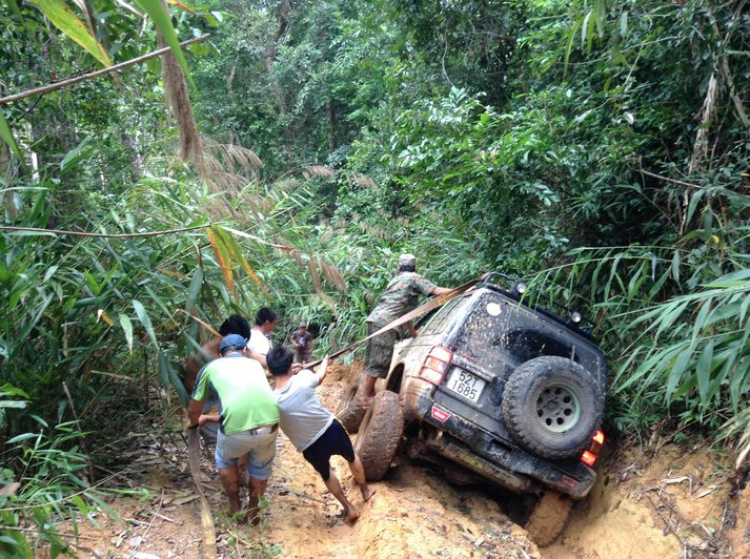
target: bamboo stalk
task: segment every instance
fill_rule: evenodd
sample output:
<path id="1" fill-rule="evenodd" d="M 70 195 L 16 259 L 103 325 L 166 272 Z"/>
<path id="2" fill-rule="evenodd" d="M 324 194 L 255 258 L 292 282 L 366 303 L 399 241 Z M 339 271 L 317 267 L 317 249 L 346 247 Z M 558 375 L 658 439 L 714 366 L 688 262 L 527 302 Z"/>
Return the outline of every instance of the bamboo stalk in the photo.
<path id="1" fill-rule="evenodd" d="M 157 236 L 162 235 L 180 233 L 207 228 L 210 225 L 200 225 L 184 228 L 172 229 L 168 230 L 126 234 L 112 234 L 74 231 L 49 229 L 26 227 L 0 226 L 0 231 L 26 231 L 44 234 L 65 235 L 83 237 L 106 238 L 131 238 Z"/>
<path id="2" fill-rule="evenodd" d="M 119 70 L 124 68 L 164 54 L 170 50 L 170 47 L 165 47 L 151 52 L 141 56 L 106 68 L 43 86 L 5 97 L 0 99 L 0 105 L 8 104 L 31 96 L 44 94 L 71 85 L 90 79 L 96 78 L 108 73 Z M 180 43 L 181 48 L 196 43 L 201 42 L 209 38 L 209 34 L 203 35 Z"/>

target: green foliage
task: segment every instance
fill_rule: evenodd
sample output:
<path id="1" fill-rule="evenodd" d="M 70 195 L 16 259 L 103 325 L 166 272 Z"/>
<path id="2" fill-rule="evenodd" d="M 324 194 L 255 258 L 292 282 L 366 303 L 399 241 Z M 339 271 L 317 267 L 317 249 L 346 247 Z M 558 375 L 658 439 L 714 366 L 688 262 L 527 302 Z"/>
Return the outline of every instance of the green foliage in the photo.
<path id="1" fill-rule="evenodd" d="M 261 305 L 272 306 L 282 318 L 275 341 L 284 342 L 300 319 L 310 321 L 320 356 L 364 335 L 366 317 L 393 273 L 399 252 L 415 252 L 422 272 L 440 285 L 456 285 L 489 269 L 536 278 L 534 287 L 592 315 L 613 371 L 609 423 L 618 429 L 643 431 L 664 418 L 716 428 L 748 448 L 748 206 L 747 77 L 750 73 L 747 14 L 739 0 L 717 5 L 701 0 L 673 3 L 550 0 L 430 3 L 400 0 L 304 2 L 223 2 L 221 14 L 209 0 L 156 19 L 172 39 L 215 27 L 211 44 L 191 48 L 195 110 L 211 171 L 205 184 L 174 159 L 175 128 L 165 115 L 156 61 L 122 72 L 121 83 L 102 79 L 3 108 L 0 131 L 4 143 L 22 149 L 0 151 L 5 226 L 100 233 L 94 239 L 50 232 L 2 231 L 0 257 L 0 441 L 37 430 L 38 417 L 53 426 L 79 417 L 83 431 L 116 421 L 117 401 L 154 376 L 168 398 L 184 398 L 179 363 L 202 342 L 198 320 L 214 325 L 235 311 L 251 318 Z M 92 56 L 63 38 L 31 3 L 0 4 L 0 81 L 4 96 L 86 70 Z M 152 50 L 152 30 L 141 38 L 134 14 L 113 0 L 103 0 L 70 9 L 115 63 Z M 79 489 L 74 479 L 42 467 L 44 456 L 66 451 L 83 456 L 76 438 L 53 428 L 37 449 L 32 469 Z M 33 435 L 3 456 L 15 476 L 24 470 Z M 1 545 L 28 545 L 16 530 Z M 2 520 L 12 527 L 31 520 L 6 516 Z M 64 466 L 74 475 L 79 458 Z"/>
<path id="2" fill-rule="evenodd" d="M 20 434 L 7 441 L 6 445 L 14 445 L 20 466 L 18 475 L 9 469 L 0 469 L 0 486 L 13 487 L 10 494 L 0 494 L 0 522 L 4 531 L 0 539 L 0 551 L 7 557 L 31 557 L 37 554 L 31 550 L 38 550 L 42 545 L 52 557 L 67 555 L 75 556 L 75 541 L 72 546 L 56 529 L 56 520 L 66 517 L 72 524 L 74 533 L 78 534 L 78 523 L 80 519 L 92 520 L 95 512 L 102 511 L 117 517 L 106 501 L 106 491 L 92 484 L 86 479 L 89 466 L 89 458 L 81 449 L 84 433 L 80 432 L 77 422 L 61 422 L 52 429 L 37 417 L 39 431 Z"/>

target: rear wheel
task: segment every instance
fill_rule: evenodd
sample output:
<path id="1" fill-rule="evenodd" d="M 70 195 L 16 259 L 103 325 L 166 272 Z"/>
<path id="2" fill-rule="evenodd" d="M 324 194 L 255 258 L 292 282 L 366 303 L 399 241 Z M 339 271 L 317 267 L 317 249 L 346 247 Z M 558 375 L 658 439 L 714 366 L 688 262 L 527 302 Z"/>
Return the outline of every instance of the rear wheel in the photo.
<path id="1" fill-rule="evenodd" d="M 343 397 L 336 415 L 342 424 L 349 433 L 353 434 L 357 433 L 363 419 L 367 410 L 359 396 L 361 394 L 365 379 L 364 375 L 360 375 L 356 382 L 351 384 L 347 389 Z"/>
<path id="2" fill-rule="evenodd" d="M 367 481 L 379 481 L 385 476 L 397 451 L 403 431 L 403 416 L 398 394 L 388 391 L 383 391 L 376 395 L 362 422 L 355 444 L 355 451 L 363 463 Z"/>
<path id="3" fill-rule="evenodd" d="M 502 407 L 507 429 L 521 445 L 538 455 L 550 459 L 561 459 L 577 456 L 591 444 L 591 437 L 603 418 L 604 398 L 591 374 L 579 364 L 569 359 L 555 356 L 544 356 L 527 361 L 519 366 L 509 379 L 504 390 Z"/>
<path id="4" fill-rule="evenodd" d="M 547 491 L 540 499 L 533 510 L 526 524 L 525 528 L 531 539 L 540 547 L 548 546 L 558 537 L 566 525 L 572 505 L 572 500 L 563 498 L 559 493 L 552 491 Z"/>

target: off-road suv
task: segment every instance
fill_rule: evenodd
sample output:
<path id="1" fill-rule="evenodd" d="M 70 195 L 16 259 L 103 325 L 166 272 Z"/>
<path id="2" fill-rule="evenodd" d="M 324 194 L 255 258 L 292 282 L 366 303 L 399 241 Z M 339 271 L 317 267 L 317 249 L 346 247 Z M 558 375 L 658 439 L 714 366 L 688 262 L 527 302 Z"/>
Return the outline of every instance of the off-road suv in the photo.
<path id="1" fill-rule="evenodd" d="M 442 466 L 450 480 L 461 483 L 488 482 L 518 494 L 530 494 L 539 497 L 526 522 L 527 532 L 540 545 L 550 544 L 564 528 L 572 502 L 587 496 L 597 476 L 592 468 L 604 435 L 598 430 L 603 416 L 606 384 L 605 355 L 591 339 L 579 313 L 570 313 L 567 317 L 538 297 L 532 305 L 523 294 L 526 286 L 494 273 L 483 283 L 453 300 L 416 324 L 418 335 L 396 344 L 387 378 L 361 422 L 355 446 L 370 481 L 382 480 L 399 448 L 413 458 L 425 459 Z M 353 388 L 346 403 L 353 402 Z"/>

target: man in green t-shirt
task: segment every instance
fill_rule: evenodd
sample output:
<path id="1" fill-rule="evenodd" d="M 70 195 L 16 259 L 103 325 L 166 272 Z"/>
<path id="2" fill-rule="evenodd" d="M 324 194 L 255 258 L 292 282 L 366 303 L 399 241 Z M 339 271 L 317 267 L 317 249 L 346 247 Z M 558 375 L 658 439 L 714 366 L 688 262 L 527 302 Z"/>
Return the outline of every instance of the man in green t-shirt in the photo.
<path id="1" fill-rule="evenodd" d="M 275 454 L 275 446 L 279 417 L 278 406 L 266 379 L 263 367 L 255 360 L 249 359 L 245 339 L 236 333 L 224 337 L 218 346 L 222 357 L 209 363 L 200 371 L 188 408 L 189 428 L 200 427 L 208 421 L 218 421 L 220 425 L 216 445 L 215 458 L 224 490 L 227 495 L 230 515 L 240 511 L 238 458 L 248 453 L 248 473 L 252 486 L 248 514 L 249 519 L 257 515 L 259 498 L 264 494 Z M 212 389 L 219 399 L 219 416 L 201 415 L 202 406 Z"/>

